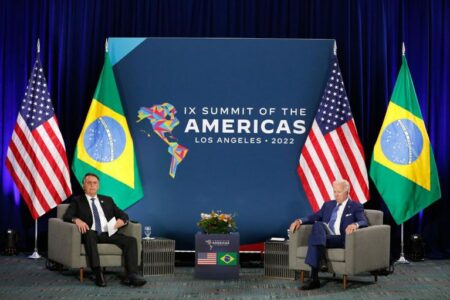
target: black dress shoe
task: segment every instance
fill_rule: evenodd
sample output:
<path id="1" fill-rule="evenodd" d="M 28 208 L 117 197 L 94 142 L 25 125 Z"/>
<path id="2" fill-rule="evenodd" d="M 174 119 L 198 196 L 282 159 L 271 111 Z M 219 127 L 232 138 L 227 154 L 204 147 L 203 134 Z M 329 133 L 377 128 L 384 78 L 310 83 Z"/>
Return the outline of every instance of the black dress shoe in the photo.
<path id="1" fill-rule="evenodd" d="M 131 273 L 133 274 L 129 274 L 122 282 L 123 284 L 138 287 L 142 286 L 146 284 L 146 280 L 140 276 L 135 273 Z"/>
<path id="2" fill-rule="evenodd" d="M 95 277 L 95 281 L 96 285 L 100 287 L 104 287 L 106 286 L 106 282 L 104 277 L 103 272 L 98 272 Z"/>
<path id="3" fill-rule="evenodd" d="M 301 290 L 311 290 L 320 288 L 320 281 L 317 279 L 313 279 L 309 281 L 306 284 L 301 287 Z"/>
<path id="4" fill-rule="evenodd" d="M 321 261 L 320 267 L 320 271 L 323 272 L 327 272 L 328 270 L 328 266 L 327 261 Z"/>

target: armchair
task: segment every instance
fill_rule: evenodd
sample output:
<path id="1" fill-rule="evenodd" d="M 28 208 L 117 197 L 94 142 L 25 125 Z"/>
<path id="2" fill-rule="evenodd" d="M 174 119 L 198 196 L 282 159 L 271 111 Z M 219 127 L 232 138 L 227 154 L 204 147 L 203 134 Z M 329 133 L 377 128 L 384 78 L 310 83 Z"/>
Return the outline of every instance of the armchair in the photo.
<path id="1" fill-rule="evenodd" d="M 57 218 L 49 218 L 48 239 L 48 259 L 69 268 L 78 268 L 80 280 L 82 283 L 84 270 L 88 265 L 88 259 L 87 259 L 84 246 L 81 242 L 81 235 L 75 224 L 64 222 L 62 218 L 69 205 L 67 204 L 60 204 L 57 208 Z M 111 244 L 98 244 L 98 250 L 100 258 L 101 267 L 110 267 L 123 266 L 122 250 L 118 246 Z M 138 265 L 140 265 L 142 244 L 141 243 L 141 224 L 130 222 L 118 231 L 126 235 L 135 237 L 138 243 Z"/>
<path id="2" fill-rule="evenodd" d="M 360 273 L 374 271 L 389 267 L 390 255 L 390 225 L 383 225 L 383 212 L 375 210 L 370 210 L 366 209 L 365 212 L 369 225 L 368 227 L 362 228 L 346 236 L 345 248 L 341 249 L 326 249 L 326 255 L 328 266 L 328 272 L 343 275 L 343 288 L 347 289 L 347 279 L 348 275 L 355 275 Z M 304 262 L 307 253 L 308 245 L 308 239 L 313 225 L 303 225 L 294 233 L 290 233 L 289 238 L 289 268 L 300 271 L 300 279 L 303 284 L 305 271 L 310 271 L 310 266 Z M 375 283 L 378 275 L 374 275 Z"/>

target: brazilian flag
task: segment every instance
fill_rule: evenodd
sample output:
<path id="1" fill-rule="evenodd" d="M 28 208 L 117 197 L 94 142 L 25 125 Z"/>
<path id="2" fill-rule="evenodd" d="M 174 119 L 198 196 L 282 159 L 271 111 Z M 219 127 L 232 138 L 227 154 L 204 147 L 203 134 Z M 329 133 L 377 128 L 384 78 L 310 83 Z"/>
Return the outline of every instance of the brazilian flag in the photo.
<path id="1" fill-rule="evenodd" d="M 377 140 L 374 149 L 370 167 L 370 175 L 378 190 L 384 200 L 397 224 L 402 224 L 423 209 L 430 205 L 441 197 L 441 192 L 435 160 L 423 119 L 406 58 L 403 54 L 402 64 L 386 114 Z"/>
<path id="2" fill-rule="evenodd" d="M 82 185 L 82 179 L 86 173 L 96 173 L 100 179 L 100 185 L 99 194 L 111 196 L 119 208 L 124 209 L 134 204 L 143 197 L 143 192 L 136 161 L 133 143 L 125 116 L 109 56 L 106 51 L 103 67 L 90 108 L 76 146 L 72 168 L 77 179 Z"/>
<path id="3" fill-rule="evenodd" d="M 235 252 L 218 252 L 218 265 L 235 266 L 237 266 L 238 262 L 237 253 Z"/>

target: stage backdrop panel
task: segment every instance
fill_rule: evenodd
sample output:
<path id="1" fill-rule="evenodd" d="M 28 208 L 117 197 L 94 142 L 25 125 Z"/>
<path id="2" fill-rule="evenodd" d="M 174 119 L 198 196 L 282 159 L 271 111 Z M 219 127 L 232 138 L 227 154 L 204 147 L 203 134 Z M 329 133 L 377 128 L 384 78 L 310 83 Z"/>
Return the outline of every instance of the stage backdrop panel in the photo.
<path id="1" fill-rule="evenodd" d="M 151 226 L 153 235 L 176 239 L 177 249 L 194 249 L 194 238 L 201 212 L 207 213 L 214 210 L 235 214 L 242 244 L 265 241 L 269 236 L 286 236 L 286 230 L 293 219 L 312 212 L 306 199 L 296 172 L 300 150 L 306 138 L 322 94 L 332 54 L 333 40 L 264 39 L 133 38 L 109 38 L 109 47 L 118 86 L 134 141 L 145 197 L 127 210 L 132 219 Z"/>

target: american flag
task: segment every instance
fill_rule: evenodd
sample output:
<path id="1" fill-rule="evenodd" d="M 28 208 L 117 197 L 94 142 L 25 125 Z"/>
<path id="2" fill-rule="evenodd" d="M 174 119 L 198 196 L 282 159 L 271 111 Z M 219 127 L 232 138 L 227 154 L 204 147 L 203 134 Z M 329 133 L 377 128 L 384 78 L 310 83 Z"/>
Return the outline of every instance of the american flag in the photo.
<path id="1" fill-rule="evenodd" d="M 361 203 L 369 201 L 368 179 L 364 153 L 356 128 L 345 89 L 336 55 L 333 55 L 331 71 L 316 115 L 306 141 L 302 149 L 297 170 L 307 197 L 314 211 L 318 211 L 324 202 L 334 198 L 332 191 L 332 182 L 337 179 L 347 179 L 350 183 L 350 198 Z"/>
<path id="2" fill-rule="evenodd" d="M 204 253 L 205 252 L 199 252 L 197 258 L 197 264 L 200 265 L 216 265 L 217 263 L 217 253 L 212 252 L 208 252 Z"/>
<path id="3" fill-rule="evenodd" d="M 6 166 L 28 207 L 34 220 L 38 218 L 67 198 L 72 193 L 68 165 L 63 138 L 60 132 L 51 99 L 47 87 L 46 81 L 40 61 L 38 56 L 34 65 L 20 109 L 7 153 Z"/>

